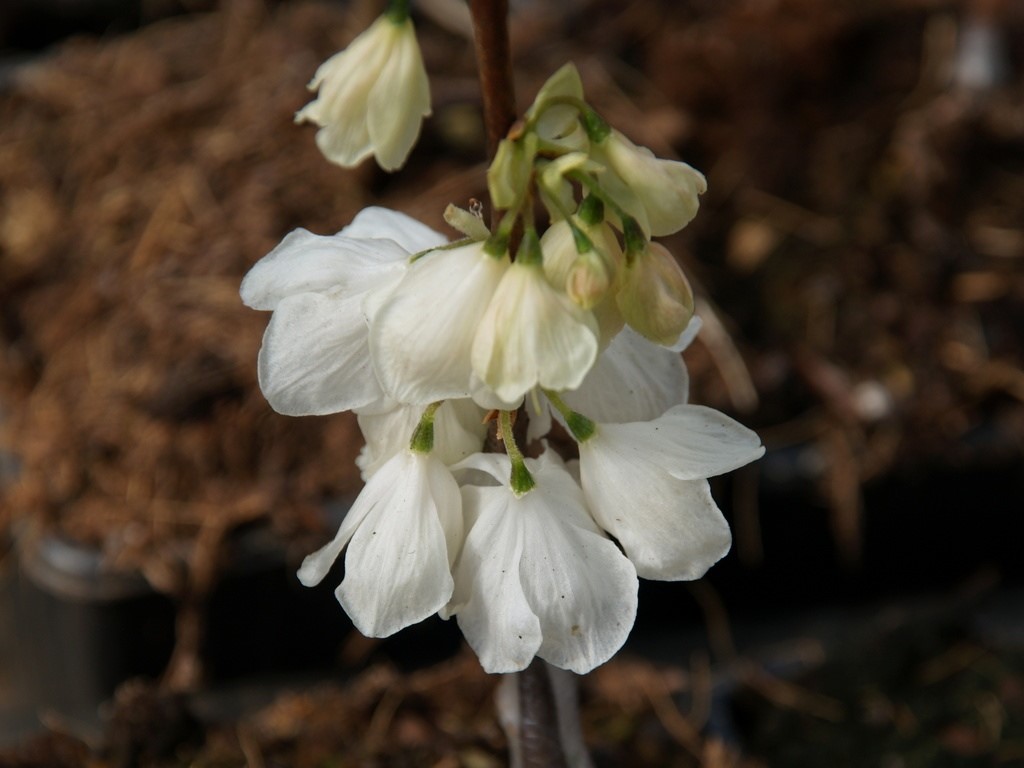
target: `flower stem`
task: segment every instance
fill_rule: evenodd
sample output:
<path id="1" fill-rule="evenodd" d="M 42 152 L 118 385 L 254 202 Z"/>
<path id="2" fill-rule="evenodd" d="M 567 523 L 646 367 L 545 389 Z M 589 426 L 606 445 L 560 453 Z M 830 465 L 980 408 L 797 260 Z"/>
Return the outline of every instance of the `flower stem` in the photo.
<path id="1" fill-rule="evenodd" d="M 499 144 L 515 121 L 517 116 L 511 62 L 507 22 L 508 12 L 508 0 L 468 0 L 474 31 L 474 41 L 483 98 L 484 121 L 488 140 L 488 160 L 493 158 Z M 492 211 L 492 225 L 497 223 L 496 212 Z"/>
<path id="2" fill-rule="evenodd" d="M 517 678 L 520 706 L 520 756 L 524 767 L 531 766 L 559 767 L 567 765 L 558 727 L 558 713 L 546 662 L 536 657 L 527 668 L 517 674 Z"/>
<path id="3" fill-rule="evenodd" d="M 512 417 L 513 411 L 500 411 L 499 422 L 501 437 L 510 460 L 511 466 L 510 486 L 514 494 L 518 497 L 530 491 L 536 484 L 531 474 L 525 464 L 525 458 L 515 439 Z"/>
<path id="4" fill-rule="evenodd" d="M 596 426 L 593 421 L 582 414 L 571 409 L 556 392 L 545 389 L 543 393 L 564 418 L 569 429 L 577 441 L 584 442 L 591 438 L 596 431 Z"/>

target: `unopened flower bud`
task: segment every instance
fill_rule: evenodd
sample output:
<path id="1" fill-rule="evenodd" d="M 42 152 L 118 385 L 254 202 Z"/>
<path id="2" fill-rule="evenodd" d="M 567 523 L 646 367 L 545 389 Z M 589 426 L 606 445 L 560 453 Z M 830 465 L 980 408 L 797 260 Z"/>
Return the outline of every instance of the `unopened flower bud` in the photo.
<path id="1" fill-rule="evenodd" d="M 621 273 L 621 282 L 616 298 L 618 306 L 627 323 L 644 336 L 654 342 L 668 346 L 677 340 L 693 315 L 694 305 L 692 290 L 680 267 L 671 254 L 661 244 L 649 242 L 643 250 L 634 254 Z"/>
<path id="2" fill-rule="evenodd" d="M 320 126 L 315 143 L 330 161 L 345 167 L 354 167 L 373 154 L 383 170 L 393 171 L 403 165 L 419 134 L 423 117 L 431 113 L 428 79 L 412 23 L 408 18 L 393 17 L 385 13 L 344 50 L 330 58 L 319 67 L 309 85 L 310 90 L 319 90 L 319 96 L 295 115 L 296 122 L 310 121 Z"/>
<path id="3" fill-rule="evenodd" d="M 591 309 L 599 303 L 605 296 L 610 285 L 610 281 L 607 267 L 603 259 L 593 249 L 578 256 L 572 266 L 566 279 L 565 286 L 566 293 L 573 302 L 585 309 Z"/>
<path id="4" fill-rule="evenodd" d="M 623 320 L 610 289 L 614 284 L 623 262 L 622 250 L 610 226 L 605 223 L 589 226 L 577 217 L 573 217 L 573 223 L 593 247 L 581 255 L 570 222 L 564 220 L 555 223 L 547 230 L 541 240 L 544 256 L 544 269 L 546 277 L 553 287 L 566 292 L 576 305 L 592 310 L 598 323 L 600 344 L 603 348 L 622 328 Z M 601 287 L 601 270 L 607 282 Z"/>
<path id="5" fill-rule="evenodd" d="M 534 160 L 536 156 L 538 139 L 536 133 L 530 132 L 516 139 L 506 138 L 500 142 L 487 174 L 488 186 L 492 204 L 495 208 L 507 210 L 517 205 L 522 198 L 531 179 Z"/>
<path id="6" fill-rule="evenodd" d="M 536 124 L 537 133 L 543 141 L 569 149 L 586 151 L 588 144 L 587 136 L 579 122 L 579 104 L 583 103 L 583 89 L 579 74 L 574 64 L 570 63 L 565 65 L 550 77 L 541 88 L 526 115 L 528 121 Z"/>
<path id="7" fill-rule="evenodd" d="M 673 234 L 688 224 L 696 215 L 699 203 L 698 196 L 706 191 L 706 180 L 702 174 L 685 163 L 655 157 L 649 149 L 635 145 L 621 133 L 614 129 L 602 142 L 592 144 L 591 156 L 608 170 L 599 177 L 600 185 L 627 213 L 637 219 L 647 236 L 663 236 Z"/>

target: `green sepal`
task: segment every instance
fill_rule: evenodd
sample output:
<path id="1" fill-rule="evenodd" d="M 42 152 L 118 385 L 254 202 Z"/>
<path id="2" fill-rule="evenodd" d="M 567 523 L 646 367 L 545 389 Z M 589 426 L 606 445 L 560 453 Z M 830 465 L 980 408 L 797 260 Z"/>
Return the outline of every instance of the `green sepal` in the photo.
<path id="1" fill-rule="evenodd" d="M 569 218 L 568 221 L 573 237 L 577 253 L 584 254 L 594 250 L 594 245 L 592 241 L 583 230 L 579 227 Z"/>
<path id="2" fill-rule="evenodd" d="M 433 419 L 427 421 L 421 421 L 414 430 L 410 443 L 410 448 L 413 452 L 426 454 L 432 452 L 434 441 L 434 430 Z"/>
<path id="3" fill-rule="evenodd" d="M 511 490 L 516 497 L 524 495 L 535 487 L 536 483 L 525 464 L 525 460 L 513 460 L 511 464 L 510 483 Z"/>
<path id="4" fill-rule="evenodd" d="M 600 224 L 604 221 L 604 204 L 602 200 L 595 195 L 591 194 L 584 198 L 578 208 L 577 215 L 581 221 L 588 225 L 594 226 Z"/>
<path id="5" fill-rule="evenodd" d="M 535 229 L 531 227 L 524 232 L 516 255 L 516 262 L 523 265 L 541 265 L 543 262 L 543 255 L 539 238 Z"/>
<path id="6" fill-rule="evenodd" d="M 580 442 L 584 442 L 593 436 L 596 431 L 596 426 L 594 422 L 585 416 L 577 412 L 572 411 L 565 417 L 567 425 L 574 436 Z"/>
<path id="7" fill-rule="evenodd" d="M 438 408 L 442 405 L 443 401 L 438 401 L 429 405 L 425 408 L 420 420 L 412 435 L 410 442 L 410 450 L 417 453 L 429 453 L 432 451 L 434 442 L 434 418 Z"/>
<path id="8" fill-rule="evenodd" d="M 580 119 L 589 140 L 596 144 L 600 144 L 604 142 L 611 133 L 611 126 L 595 111 L 591 109 L 581 113 Z"/>
<path id="9" fill-rule="evenodd" d="M 509 236 L 501 231 L 497 231 L 490 236 L 485 242 L 483 248 L 484 252 L 491 256 L 500 258 L 506 254 L 508 250 Z"/>
<path id="10" fill-rule="evenodd" d="M 389 20 L 396 24 L 402 24 L 408 20 L 410 15 L 410 0 L 390 0 L 386 9 L 385 14 Z"/>
<path id="11" fill-rule="evenodd" d="M 627 264 L 631 264 L 636 255 L 643 252 L 647 248 L 648 239 L 637 221 L 632 217 L 627 217 L 622 220 L 623 230 L 622 228 L 625 245 L 625 253 Z"/>

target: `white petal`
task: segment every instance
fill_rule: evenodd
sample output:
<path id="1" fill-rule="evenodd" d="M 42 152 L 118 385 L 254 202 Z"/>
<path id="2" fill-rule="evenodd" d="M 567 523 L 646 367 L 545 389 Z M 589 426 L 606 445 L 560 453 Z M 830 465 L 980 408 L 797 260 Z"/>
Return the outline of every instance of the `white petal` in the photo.
<path id="1" fill-rule="evenodd" d="M 625 327 L 598 358 L 578 390 L 563 392 L 562 397 L 569 406 L 595 421 L 603 423 L 620 423 L 648 421 L 656 418 L 672 407 L 686 402 L 688 391 L 688 376 L 680 355 L 651 342 L 629 327 Z"/>
<path id="2" fill-rule="evenodd" d="M 424 404 L 438 400 L 471 396 L 470 348 L 480 319 L 509 263 L 507 258 L 498 259 L 485 254 L 482 244 L 475 243 L 450 250 L 432 252 L 411 264 L 401 282 L 376 311 L 370 331 L 373 364 L 386 391 L 400 402 Z"/>
<path id="3" fill-rule="evenodd" d="M 599 424 L 594 436 L 580 444 L 580 474 L 586 500 L 599 525 L 617 538 L 642 577 L 668 580 L 697 578 L 728 551 L 732 539 L 728 527 L 711 496 L 706 477 L 728 471 L 759 457 L 764 452 L 756 435 L 724 415 L 703 406 L 678 405 L 651 422 L 620 424 Z"/>
<path id="4" fill-rule="evenodd" d="M 359 414 L 358 420 L 360 428 L 367 442 L 366 448 L 356 461 L 365 479 L 372 475 L 392 456 L 408 447 L 413 433 L 420 421 L 424 410 L 424 406 L 407 406 L 396 404 L 393 408 L 378 414 Z M 444 402 L 435 414 L 434 429 L 434 454 L 445 464 L 454 464 L 480 450 L 488 427 L 483 421 L 485 412 L 469 400 L 450 400 Z"/>
<path id="5" fill-rule="evenodd" d="M 515 497 L 507 486 L 463 486 L 464 511 L 474 521 L 456 569 L 456 591 L 445 613 L 456 613 L 465 635 L 489 672 L 523 669 L 535 653 L 557 666 L 583 673 L 606 661 L 623 643 L 635 619 L 638 583 L 635 569 L 614 544 L 606 538 L 585 509 L 582 492 L 560 458 L 547 450 L 539 459 L 526 461 L 538 484 L 522 497 Z M 460 465 L 507 479 L 510 463 L 507 455 L 477 455 Z"/>
<path id="6" fill-rule="evenodd" d="M 429 83 L 411 21 L 403 24 L 394 47 L 369 98 L 367 123 L 377 162 L 384 170 L 391 171 L 401 167 L 420 133 L 422 117 L 430 113 Z"/>
<path id="7" fill-rule="evenodd" d="M 540 622 L 527 603 L 520 580 L 518 565 L 523 553 L 522 527 L 508 509 L 508 502 L 512 497 L 506 487 L 470 487 L 463 488 L 463 505 L 475 521 L 468 535 L 456 569 L 455 590 L 448 613 L 457 613 L 458 622 L 468 642 L 478 656 L 485 671 L 489 673 L 507 673 L 524 669 L 536 654 L 542 643 Z"/>
<path id="8" fill-rule="evenodd" d="M 361 311 L 359 298 L 342 298 L 316 293 L 304 293 L 286 298 L 278 304 L 265 333 L 259 356 L 258 369 L 261 389 L 274 410 L 286 415 L 321 415 L 373 405 L 385 397 L 375 376 L 370 362 L 365 321 Z"/>
<path id="9" fill-rule="evenodd" d="M 676 342 L 667 348 L 674 352 L 680 353 L 686 350 L 696 338 L 703 324 L 701 318 L 696 315 L 693 315 Z"/>
<path id="10" fill-rule="evenodd" d="M 391 475 L 386 473 L 366 484 L 346 514 L 334 538 L 328 544 L 305 558 L 297 574 L 299 580 L 304 586 L 311 587 L 317 585 L 324 579 L 338 557 L 351 538 L 355 531 L 371 512 L 381 504 L 386 504 L 392 494 L 395 478 Z"/>
<path id="11" fill-rule="evenodd" d="M 475 373 L 504 400 L 517 400 L 537 384 L 556 391 L 578 387 L 597 356 L 597 325 L 592 313 L 583 310 L 549 285 L 540 267 L 516 262 L 508 269 L 481 319 L 472 347 L 472 366 Z"/>
<path id="12" fill-rule="evenodd" d="M 507 484 L 510 470 L 510 462 L 505 454 L 477 452 L 467 457 L 451 467 L 463 486 L 472 485 L 486 486 Z M 465 479 L 472 476 L 473 480 Z"/>
<path id="13" fill-rule="evenodd" d="M 438 611 L 451 599 L 453 584 L 446 532 L 456 540 L 461 532 L 461 498 L 455 481 L 441 463 L 430 456 L 408 452 L 398 455 L 376 476 L 390 480 L 391 488 L 370 511 L 351 539 L 346 556 L 346 576 L 336 591 L 337 597 L 359 631 L 370 637 L 385 637 Z"/>
<path id="14" fill-rule="evenodd" d="M 321 126 L 316 137 L 317 144 L 328 159 L 347 167 L 354 166 L 371 154 L 377 155 L 378 163 L 387 170 L 392 170 L 403 162 L 418 133 L 423 116 L 430 113 L 428 81 L 411 21 L 396 22 L 384 14 L 345 50 L 332 57 L 318 69 L 309 88 L 319 89 L 318 98 L 297 113 L 296 122 L 312 121 Z"/>
<path id="15" fill-rule="evenodd" d="M 372 153 L 373 147 L 365 121 L 370 95 L 389 56 L 396 30 L 394 24 L 382 16 L 345 49 L 329 59 L 319 67 L 309 87 L 319 89 L 318 98 L 296 113 L 296 123 L 308 120 L 322 126 L 316 135 L 316 142 L 322 153 L 331 161 L 346 167 L 355 166 Z"/>
<path id="16" fill-rule="evenodd" d="M 439 409 L 435 417 L 435 450 L 439 458 L 447 465 L 452 465 L 476 452 L 481 450 L 488 430 L 488 425 L 484 420 L 487 414 L 485 410 L 476 405 L 472 400 L 447 400 Z"/>
<path id="17" fill-rule="evenodd" d="M 551 430 L 552 422 L 552 412 L 548 400 L 540 393 L 538 389 L 534 388 L 524 398 L 528 420 L 527 431 L 527 442 L 531 443 L 544 436 Z"/>
<path id="18" fill-rule="evenodd" d="M 389 239 L 399 244 L 409 255 L 445 244 L 447 240 L 445 236 L 404 213 L 377 206 L 370 206 L 360 211 L 349 225 L 337 234 L 352 238 L 377 239 Z"/>
<path id="19" fill-rule="evenodd" d="M 582 674 L 607 661 L 624 643 L 634 623 L 637 605 L 638 580 L 635 569 L 614 544 L 600 533 L 583 507 L 582 493 L 564 468 L 550 467 L 546 470 L 534 465 L 537 487 L 514 503 L 510 513 L 521 515 L 524 530 L 522 559 L 519 568 L 527 600 L 540 620 L 543 639 L 538 655 L 558 667 Z"/>
<path id="20" fill-rule="evenodd" d="M 755 433 L 719 411 L 701 405 L 677 405 L 654 421 L 623 424 L 602 424 L 599 429 L 601 441 L 615 444 L 621 453 L 639 456 L 660 467 L 673 476 L 685 480 L 700 479 L 720 475 L 746 465 L 763 455 L 764 449 Z"/>
<path id="21" fill-rule="evenodd" d="M 700 577 L 730 550 L 731 534 L 727 523 L 713 501 L 707 480 L 686 481 L 674 478 L 641 456 L 610 450 L 596 437 L 580 445 L 580 468 L 582 484 L 589 508 L 598 524 L 616 538 L 642 578 L 661 580 L 692 580 Z"/>
<path id="22" fill-rule="evenodd" d="M 252 309 L 273 310 L 285 297 L 306 292 L 322 292 L 343 286 L 353 291 L 365 289 L 366 281 L 372 281 L 403 263 L 409 254 L 396 243 L 388 240 L 361 241 L 343 237 L 315 235 L 303 229 L 297 229 L 288 234 L 277 247 L 255 264 L 243 280 L 240 291 L 243 302 Z"/>

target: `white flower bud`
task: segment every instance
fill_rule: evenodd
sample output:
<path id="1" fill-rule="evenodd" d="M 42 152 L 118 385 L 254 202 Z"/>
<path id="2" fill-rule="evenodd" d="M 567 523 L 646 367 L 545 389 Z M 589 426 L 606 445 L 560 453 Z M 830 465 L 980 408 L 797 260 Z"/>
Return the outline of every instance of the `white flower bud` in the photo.
<path id="1" fill-rule="evenodd" d="M 431 113 L 428 79 L 411 20 L 396 21 L 385 14 L 379 18 L 344 50 L 336 54 L 320 66 L 309 85 L 310 90 L 319 90 L 319 96 L 296 114 L 296 122 L 310 121 L 320 126 L 315 139 L 322 153 L 331 161 L 345 167 L 354 167 L 372 154 L 383 170 L 394 171 L 404 163 L 419 134 L 422 118 Z"/>
<path id="2" fill-rule="evenodd" d="M 699 203 L 698 196 L 706 191 L 706 180 L 702 174 L 685 163 L 655 157 L 649 149 L 635 145 L 614 128 L 602 142 L 592 144 L 592 157 L 607 168 L 606 172 L 598 177 L 601 187 L 628 213 L 635 218 L 648 236 L 664 236 L 672 234 L 686 226 L 696 215 Z"/>

